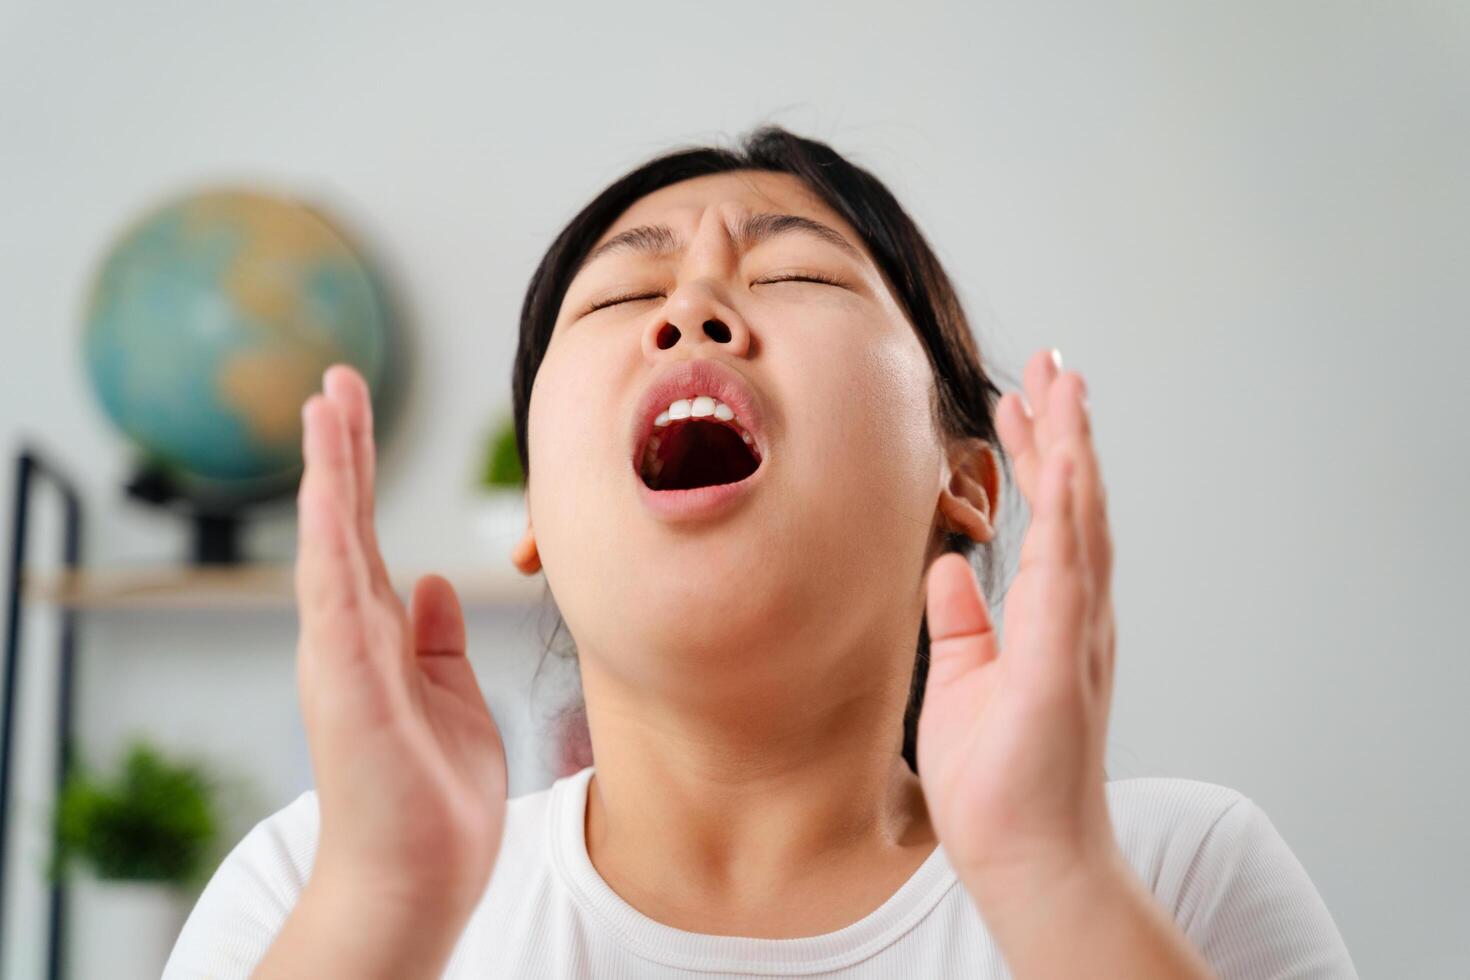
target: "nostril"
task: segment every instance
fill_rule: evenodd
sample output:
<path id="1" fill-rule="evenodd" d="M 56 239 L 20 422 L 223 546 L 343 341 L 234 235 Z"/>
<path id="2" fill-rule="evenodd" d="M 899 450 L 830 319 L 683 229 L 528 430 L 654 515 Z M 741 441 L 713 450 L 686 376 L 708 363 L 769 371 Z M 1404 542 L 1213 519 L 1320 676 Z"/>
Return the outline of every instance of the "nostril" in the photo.
<path id="1" fill-rule="evenodd" d="M 656 345 L 660 350 L 667 349 L 679 340 L 680 333 L 677 327 L 671 324 L 665 324 L 659 331 L 656 338 Z"/>
<path id="2" fill-rule="evenodd" d="M 718 320 L 713 319 L 705 321 L 703 325 L 705 331 L 711 338 L 720 343 L 724 343 L 730 341 L 730 332 L 729 328 Z"/>

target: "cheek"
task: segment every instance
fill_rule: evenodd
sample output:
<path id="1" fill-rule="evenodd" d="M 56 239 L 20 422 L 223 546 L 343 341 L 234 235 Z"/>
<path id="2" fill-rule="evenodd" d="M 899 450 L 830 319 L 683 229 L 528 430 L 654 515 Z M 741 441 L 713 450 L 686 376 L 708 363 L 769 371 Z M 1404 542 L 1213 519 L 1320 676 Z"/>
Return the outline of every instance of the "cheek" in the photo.
<path id="1" fill-rule="evenodd" d="M 823 362 L 811 361 L 801 402 L 802 416 L 792 420 L 792 441 L 796 462 L 782 477 L 800 488 L 782 514 L 804 566 L 822 570 L 819 588 L 849 596 L 869 596 L 874 609 L 892 595 L 894 581 L 917 580 L 933 524 L 940 485 L 940 453 L 930 418 L 928 391 L 932 375 L 922 351 L 911 351 L 902 339 L 881 339 Z"/>
<path id="2" fill-rule="evenodd" d="M 604 417 L 605 405 L 592 400 L 589 393 L 610 390 L 604 361 L 600 366 L 597 359 L 548 356 L 540 366 L 528 408 L 529 497 L 533 520 L 539 515 L 543 518 L 537 525 L 538 540 L 567 525 L 572 516 L 586 507 L 588 495 L 604 492 L 620 458 L 616 420 Z"/>
<path id="3" fill-rule="evenodd" d="M 832 414 L 839 423 L 826 435 L 833 464 L 846 473 L 849 485 L 857 484 L 863 497 L 880 496 L 894 506 L 910 506 L 930 492 L 929 483 L 938 481 L 938 447 L 931 419 L 928 396 L 931 372 L 921 352 L 916 355 L 911 346 L 895 339 L 866 346 L 859 355 L 845 359 L 845 374 L 834 390 L 845 392 L 837 403 L 843 410 Z"/>

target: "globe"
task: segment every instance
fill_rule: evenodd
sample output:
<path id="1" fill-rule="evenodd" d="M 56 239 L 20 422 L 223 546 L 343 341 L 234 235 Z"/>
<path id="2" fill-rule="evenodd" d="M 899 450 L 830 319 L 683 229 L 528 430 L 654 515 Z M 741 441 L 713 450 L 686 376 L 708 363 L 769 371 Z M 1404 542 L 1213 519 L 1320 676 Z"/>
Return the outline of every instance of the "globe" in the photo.
<path id="1" fill-rule="evenodd" d="M 393 327 L 379 278 L 347 240 L 317 212 L 295 201 L 252 190 L 220 189 L 173 199 L 135 222 L 106 253 L 96 277 L 85 313 L 84 352 L 88 376 L 104 411 L 137 448 L 142 463 L 133 491 L 158 503 L 171 496 L 188 501 L 195 512 L 222 516 L 293 490 L 302 468 L 300 406 L 319 387 L 324 368 L 339 361 L 355 366 L 373 391 L 375 418 L 391 385 Z"/>

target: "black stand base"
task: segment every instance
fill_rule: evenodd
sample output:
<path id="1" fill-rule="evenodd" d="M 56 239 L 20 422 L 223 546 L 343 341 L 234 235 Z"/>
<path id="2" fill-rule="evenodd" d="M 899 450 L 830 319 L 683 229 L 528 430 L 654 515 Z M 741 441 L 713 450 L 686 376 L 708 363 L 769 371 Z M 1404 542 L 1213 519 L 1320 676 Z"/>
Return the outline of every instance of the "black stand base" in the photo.
<path id="1" fill-rule="evenodd" d="M 237 516 L 196 513 L 193 517 L 194 533 L 192 558 L 197 565 L 232 565 L 241 563 L 240 540 L 241 521 Z"/>
<path id="2" fill-rule="evenodd" d="M 239 513 L 223 509 L 205 510 L 164 470 L 144 463 L 125 488 L 129 496 L 156 507 L 183 511 L 192 523 L 193 531 L 191 559 L 197 565 L 238 565 L 243 559 L 240 546 L 242 521 Z"/>

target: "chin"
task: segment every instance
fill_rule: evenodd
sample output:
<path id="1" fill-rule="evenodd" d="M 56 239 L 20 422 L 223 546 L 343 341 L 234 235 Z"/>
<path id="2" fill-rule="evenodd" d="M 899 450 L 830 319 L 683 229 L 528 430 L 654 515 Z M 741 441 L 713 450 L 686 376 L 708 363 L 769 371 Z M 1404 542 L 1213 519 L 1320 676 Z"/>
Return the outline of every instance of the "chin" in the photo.
<path id="1" fill-rule="evenodd" d="M 731 572 L 714 563 L 692 570 L 665 566 L 657 573 L 642 578 L 638 589 L 628 593 L 627 608 L 639 610 L 637 632 L 645 634 L 647 646 L 661 648 L 674 655 L 719 657 L 726 652 L 746 659 L 753 645 L 769 646 L 795 630 L 795 618 L 812 613 L 812 604 L 799 597 L 800 585 L 770 578 L 754 580 L 749 566 Z"/>

